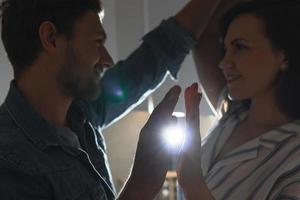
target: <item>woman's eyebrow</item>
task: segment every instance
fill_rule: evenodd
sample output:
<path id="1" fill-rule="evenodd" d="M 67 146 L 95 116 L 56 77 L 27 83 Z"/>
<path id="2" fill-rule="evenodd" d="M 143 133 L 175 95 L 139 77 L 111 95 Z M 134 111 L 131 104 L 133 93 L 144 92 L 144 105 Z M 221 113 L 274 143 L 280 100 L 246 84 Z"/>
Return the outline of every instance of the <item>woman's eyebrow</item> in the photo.
<path id="1" fill-rule="evenodd" d="M 230 43 L 231 45 L 236 43 L 239 42 L 249 42 L 251 41 L 244 38 L 235 38 L 237 39 L 233 39 Z M 227 42 L 225 40 L 224 42 L 224 46 L 226 46 Z"/>

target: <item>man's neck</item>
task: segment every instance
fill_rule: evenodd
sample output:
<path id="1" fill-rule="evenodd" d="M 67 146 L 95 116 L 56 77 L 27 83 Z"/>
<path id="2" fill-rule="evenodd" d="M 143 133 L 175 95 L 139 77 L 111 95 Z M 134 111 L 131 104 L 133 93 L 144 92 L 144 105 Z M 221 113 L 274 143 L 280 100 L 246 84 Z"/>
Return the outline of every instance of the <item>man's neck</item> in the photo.
<path id="1" fill-rule="evenodd" d="M 72 102 L 72 98 L 67 97 L 62 94 L 54 80 L 50 80 L 48 77 L 36 76 L 30 76 L 30 74 L 26 74 L 17 80 L 16 81 L 17 86 L 25 97 L 30 103 L 36 112 L 40 115 L 47 121 L 51 124 L 58 126 L 67 126 L 67 122 L 66 118 L 68 110 Z"/>

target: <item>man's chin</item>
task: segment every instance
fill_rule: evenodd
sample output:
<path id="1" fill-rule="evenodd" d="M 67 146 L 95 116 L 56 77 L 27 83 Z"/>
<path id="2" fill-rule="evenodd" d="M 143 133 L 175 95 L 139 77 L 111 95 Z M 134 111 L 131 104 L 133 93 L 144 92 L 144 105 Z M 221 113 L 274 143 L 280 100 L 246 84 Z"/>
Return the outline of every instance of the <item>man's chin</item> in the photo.
<path id="1" fill-rule="evenodd" d="M 93 89 L 89 89 L 84 95 L 83 94 L 81 98 L 85 100 L 92 101 L 96 100 L 100 95 L 101 93 L 100 87 L 94 87 Z"/>
<path id="2" fill-rule="evenodd" d="M 94 101 L 99 98 L 99 97 L 101 93 L 100 91 L 95 92 L 97 93 L 92 94 L 85 99 L 86 100 L 90 101 Z"/>
<path id="3" fill-rule="evenodd" d="M 94 85 L 94 84 L 92 85 L 87 86 L 89 87 L 80 88 L 82 89 L 73 92 L 73 96 L 75 99 L 79 99 L 83 100 L 92 101 L 96 100 L 100 95 L 101 93 L 101 89 L 99 85 Z"/>

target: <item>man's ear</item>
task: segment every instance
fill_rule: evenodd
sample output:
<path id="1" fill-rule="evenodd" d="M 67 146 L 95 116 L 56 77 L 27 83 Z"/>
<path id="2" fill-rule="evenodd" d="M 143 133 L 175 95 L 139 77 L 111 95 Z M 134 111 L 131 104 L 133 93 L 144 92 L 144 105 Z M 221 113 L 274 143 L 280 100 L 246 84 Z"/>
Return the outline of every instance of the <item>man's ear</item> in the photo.
<path id="1" fill-rule="evenodd" d="M 39 28 L 39 35 L 40 41 L 45 51 L 50 53 L 54 51 L 56 49 L 57 43 L 56 45 L 57 40 L 57 36 L 58 36 L 57 32 L 58 32 L 56 27 L 53 23 L 49 21 L 46 21 L 42 23 Z"/>

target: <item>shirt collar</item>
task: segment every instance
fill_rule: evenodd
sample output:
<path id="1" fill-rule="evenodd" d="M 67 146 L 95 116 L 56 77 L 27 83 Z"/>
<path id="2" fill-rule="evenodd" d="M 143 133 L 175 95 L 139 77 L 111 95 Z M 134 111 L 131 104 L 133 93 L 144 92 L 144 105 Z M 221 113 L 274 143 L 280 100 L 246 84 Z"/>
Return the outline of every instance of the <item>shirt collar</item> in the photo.
<path id="1" fill-rule="evenodd" d="M 261 147 L 272 149 L 276 148 L 276 146 L 288 139 L 297 135 L 300 131 L 300 120 L 295 120 L 295 121 L 285 124 L 265 133 L 258 137 L 254 139 L 249 141 L 243 145 L 237 148 L 233 151 L 227 155 L 221 160 L 215 164 L 213 168 L 216 169 L 221 167 L 225 165 L 234 163 L 241 162 L 257 158 L 259 149 Z M 246 118 L 248 114 L 248 110 L 240 113 L 231 115 L 231 118 L 227 119 L 225 123 L 221 124 L 217 130 L 215 131 L 219 132 L 212 141 L 206 148 L 210 148 L 210 154 L 206 155 L 208 159 L 209 158 L 215 158 L 217 156 L 213 154 L 213 149 L 217 147 L 216 153 L 218 153 L 226 140 L 230 137 L 233 129 L 238 123 Z M 224 138 L 219 140 L 222 144 L 217 143 L 219 136 Z M 210 159 L 209 165 L 206 166 L 212 166 L 212 159 Z M 227 128 L 224 134 L 222 129 Z M 209 168 L 205 169 L 206 173 Z"/>
<path id="2" fill-rule="evenodd" d="M 283 125 L 270 131 L 265 133 L 257 138 L 251 140 L 243 145 L 239 147 L 229 154 L 225 156 L 222 160 L 218 162 L 214 168 L 218 168 L 225 165 L 235 163 L 241 162 L 257 158 L 259 149 L 261 147 L 267 148 L 271 150 L 275 148 L 283 142 L 297 135 L 300 131 L 300 121 L 298 120 Z"/>
<path id="3" fill-rule="evenodd" d="M 23 95 L 16 85 L 15 81 L 11 81 L 10 88 L 4 104 L 7 110 L 12 118 L 20 129 L 22 129 L 26 137 L 34 143 L 39 149 L 45 150 L 49 146 L 55 146 L 62 145 L 62 142 L 59 137 L 57 133 L 57 127 L 56 127 L 48 122 L 40 115 L 36 112 L 30 103 Z"/>
<path id="4" fill-rule="evenodd" d="M 254 140 L 253 139 L 253 143 L 256 143 L 256 146 L 262 146 L 271 149 L 275 148 L 276 146 L 287 139 L 296 135 L 300 132 L 300 120 L 296 120 L 282 125 L 267 132 L 258 137 L 258 139 Z M 248 114 L 248 110 L 240 112 L 238 112 L 235 116 L 235 124 L 236 124 L 242 121 L 246 118 Z"/>
<path id="5" fill-rule="evenodd" d="M 266 133 L 259 137 L 259 144 L 267 148 L 272 149 L 274 148 L 281 143 L 288 139 L 297 135 L 300 131 L 300 120 L 296 120 L 289 123 L 285 124 Z"/>

